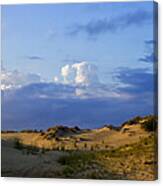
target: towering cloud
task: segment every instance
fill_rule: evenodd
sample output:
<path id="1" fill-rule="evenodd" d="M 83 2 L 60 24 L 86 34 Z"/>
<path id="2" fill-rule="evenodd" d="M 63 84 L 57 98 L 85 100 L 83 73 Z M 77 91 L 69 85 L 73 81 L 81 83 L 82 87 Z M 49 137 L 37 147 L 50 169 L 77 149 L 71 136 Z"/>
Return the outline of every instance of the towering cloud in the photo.
<path id="1" fill-rule="evenodd" d="M 96 83 L 94 84 L 98 83 L 97 68 L 95 65 L 90 64 L 87 62 L 80 62 L 82 63 L 77 63 L 72 65 L 72 68 L 75 69 L 76 72 L 75 81 L 76 84 L 81 84 L 88 85 L 92 84 Z"/>
<path id="2" fill-rule="evenodd" d="M 37 98 L 37 97 L 45 99 L 49 98 L 54 99 L 61 99 L 66 98 L 64 99 L 77 98 L 83 99 L 94 98 L 109 98 L 128 99 L 131 97 L 126 94 L 118 93 L 106 84 L 101 83 L 98 77 L 97 68 L 96 66 L 85 61 L 81 62 L 72 64 L 68 64 L 62 67 L 61 70 L 60 76 L 54 76 L 53 81 L 49 82 L 42 81 L 40 76 L 36 74 L 29 73 L 29 74 L 20 73 L 20 72 L 16 70 L 14 71 L 10 71 L 2 70 L 1 77 L 1 89 L 5 91 L 5 95 L 8 96 L 7 90 L 9 89 L 11 93 L 13 88 L 15 89 L 20 88 L 16 91 L 16 95 L 21 93 L 21 97 L 25 96 L 30 97 Z"/>
<path id="3" fill-rule="evenodd" d="M 73 82 L 72 75 L 73 71 L 72 66 L 67 64 L 68 65 L 63 66 L 61 69 L 61 75 L 63 78 L 63 83 L 64 83 L 68 84 Z"/>
<path id="4" fill-rule="evenodd" d="M 94 65 L 87 62 L 79 62 L 81 63 L 68 64 L 62 67 L 60 76 L 55 76 L 51 82 L 42 81 L 39 75 L 35 74 L 26 74 L 15 71 L 7 71 L 3 69 L 1 75 L 2 82 L 1 86 L 2 90 L 2 129 L 22 129 L 27 127 L 32 128 L 45 128 L 51 125 L 52 123 L 57 124 L 59 123 L 67 125 L 79 125 L 82 127 L 97 127 L 109 121 L 114 123 L 118 123 L 136 115 L 145 115 L 154 112 L 153 102 L 154 86 L 154 74 L 147 69 L 143 69 L 139 68 L 135 69 L 125 68 L 121 68 L 117 69 L 114 79 L 115 79 L 116 86 L 111 86 L 101 83 L 98 78 L 97 67 Z M 121 112 L 125 109 L 128 112 Z"/>
<path id="5" fill-rule="evenodd" d="M 77 85 L 84 85 L 88 86 L 90 85 L 97 84 L 99 82 L 97 72 L 97 68 L 96 66 L 85 61 L 79 63 L 75 63 L 71 65 L 66 65 L 61 68 L 61 75 L 63 78 L 63 82 L 68 84 L 75 83 Z"/>

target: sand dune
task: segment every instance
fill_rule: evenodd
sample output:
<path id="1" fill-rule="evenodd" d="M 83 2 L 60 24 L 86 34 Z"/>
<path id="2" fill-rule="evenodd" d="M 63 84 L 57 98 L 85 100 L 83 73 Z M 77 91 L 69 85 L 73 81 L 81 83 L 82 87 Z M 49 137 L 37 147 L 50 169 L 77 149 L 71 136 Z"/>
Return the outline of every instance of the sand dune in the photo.
<path id="1" fill-rule="evenodd" d="M 72 128 L 61 126 L 56 126 L 40 132 L 34 131 L 10 132 L 2 132 L 2 176 L 25 177 L 58 177 L 81 178 L 110 179 L 127 179 L 150 180 L 156 179 L 157 176 L 156 171 L 157 166 L 156 149 L 156 133 L 153 131 L 149 131 L 142 127 L 143 122 L 139 122 L 131 124 L 131 122 L 126 123 L 117 128 L 108 126 L 105 126 L 97 129 L 87 130 L 80 129 L 76 127 Z"/>

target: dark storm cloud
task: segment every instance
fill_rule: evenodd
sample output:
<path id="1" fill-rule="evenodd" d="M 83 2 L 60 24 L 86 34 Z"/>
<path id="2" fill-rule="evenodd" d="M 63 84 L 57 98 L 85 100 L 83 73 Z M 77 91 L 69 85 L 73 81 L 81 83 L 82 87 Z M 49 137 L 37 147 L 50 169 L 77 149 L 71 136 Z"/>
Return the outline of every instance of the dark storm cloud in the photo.
<path id="1" fill-rule="evenodd" d="M 154 53 L 150 53 L 152 54 L 144 55 L 143 57 L 139 58 L 139 62 L 140 61 L 148 63 L 152 63 L 158 60 L 157 59 L 157 58 Z"/>
<path id="2" fill-rule="evenodd" d="M 136 68 L 138 69 L 124 68 L 120 68 L 116 71 L 118 72 L 115 74 L 116 79 L 121 83 L 128 86 L 125 86 L 117 89 L 120 91 L 126 92 L 130 94 L 133 94 L 139 96 L 140 92 L 141 94 L 148 93 L 153 93 L 154 89 L 155 77 L 156 79 L 155 74 L 154 74 L 150 72 L 149 73 L 147 69 Z"/>
<path id="3" fill-rule="evenodd" d="M 146 39 L 145 44 L 149 45 L 153 44 L 151 45 L 156 44 L 156 41 L 154 40 L 147 40 Z"/>
<path id="4" fill-rule="evenodd" d="M 71 35 L 76 35 L 81 32 L 84 32 L 88 34 L 88 36 L 96 36 L 99 34 L 105 33 L 108 32 L 114 33 L 116 31 L 125 29 L 131 26 L 142 26 L 147 23 L 151 23 L 150 22 L 152 19 L 152 13 L 142 10 L 137 10 L 137 11 L 125 14 L 126 15 L 119 16 L 111 19 L 105 18 L 97 20 L 92 20 L 85 24 L 77 24 L 72 27 L 69 33 Z"/>
<path id="5" fill-rule="evenodd" d="M 19 89 L 2 91 L 2 129 L 17 129 L 32 128 L 43 129 L 53 125 L 59 124 L 71 126 L 78 125 L 84 128 L 92 128 L 99 127 L 107 123 L 118 124 L 138 114 L 143 115 L 153 112 L 153 108 L 148 101 L 148 97 L 143 94 L 142 98 L 135 98 L 130 100 L 126 100 L 114 98 L 89 98 L 83 99 L 75 96 L 75 87 L 70 86 L 66 85 L 50 83 L 38 83 L 25 86 Z M 130 73 L 130 81 L 125 75 L 121 73 L 119 76 L 122 82 L 127 83 L 134 84 L 134 78 Z M 138 87 L 142 89 L 143 85 L 137 80 L 135 84 L 136 86 L 135 93 L 138 89 Z M 145 78 L 141 73 L 135 72 L 135 77 L 136 74 L 142 76 L 138 78 Z M 149 77 L 147 77 L 145 83 L 151 83 Z M 126 112 L 121 113 L 125 108 Z M 129 90 L 118 90 L 121 91 L 129 91 Z M 130 90 L 130 94 L 132 91 Z M 149 99 L 151 100 L 151 96 Z M 145 88 L 149 89 L 148 87 Z"/>
<path id="6" fill-rule="evenodd" d="M 26 56 L 25 58 L 29 60 L 36 60 L 41 61 L 45 59 L 43 57 L 34 55 L 35 56 Z"/>
<path id="7" fill-rule="evenodd" d="M 145 43 L 145 48 L 147 52 L 141 57 L 140 56 L 139 61 L 147 63 L 152 63 L 157 62 L 158 58 L 157 60 L 157 48 L 156 50 L 157 46 L 157 42 L 153 40 L 147 40 L 143 43 Z"/>
<path id="8" fill-rule="evenodd" d="M 36 83 L 30 84 L 19 89 L 15 90 L 15 95 L 20 97 L 21 98 L 55 98 L 73 98 L 75 95 L 75 87 L 73 86 L 61 84 L 49 83 L 45 83 L 41 82 L 43 83 Z"/>

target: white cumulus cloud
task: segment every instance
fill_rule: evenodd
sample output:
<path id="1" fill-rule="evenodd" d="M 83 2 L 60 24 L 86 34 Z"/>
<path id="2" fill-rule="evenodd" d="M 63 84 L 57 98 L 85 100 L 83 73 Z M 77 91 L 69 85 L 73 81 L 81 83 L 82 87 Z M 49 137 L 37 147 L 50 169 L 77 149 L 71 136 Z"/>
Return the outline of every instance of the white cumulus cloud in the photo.
<path id="1" fill-rule="evenodd" d="M 97 68 L 96 66 L 85 61 L 79 63 L 75 63 L 71 65 L 68 64 L 62 67 L 61 70 L 61 75 L 63 78 L 63 82 L 69 84 L 74 83 L 78 85 L 84 85 L 88 86 L 90 85 L 97 84 L 99 82 L 97 72 Z"/>
<path id="2" fill-rule="evenodd" d="M 22 73 L 16 70 L 12 71 L 6 71 L 4 68 L 1 72 L 1 90 L 4 90 L 14 88 L 18 88 L 28 84 L 41 82 L 41 79 L 39 75 L 31 73 L 25 74 Z"/>
<path id="3" fill-rule="evenodd" d="M 73 73 L 73 70 L 72 65 L 66 64 L 68 65 L 63 66 L 61 69 L 61 75 L 63 78 L 63 83 L 70 84 L 68 83 L 73 83 L 73 75 L 72 77 Z"/>
<path id="4" fill-rule="evenodd" d="M 95 65 L 90 64 L 87 62 L 80 62 L 82 63 L 77 63 L 72 65 L 72 68 L 75 69 L 76 74 L 75 79 L 75 83 L 78 84 L 88 85 L 96 83 L 98 83 L 97 68 Z"/>

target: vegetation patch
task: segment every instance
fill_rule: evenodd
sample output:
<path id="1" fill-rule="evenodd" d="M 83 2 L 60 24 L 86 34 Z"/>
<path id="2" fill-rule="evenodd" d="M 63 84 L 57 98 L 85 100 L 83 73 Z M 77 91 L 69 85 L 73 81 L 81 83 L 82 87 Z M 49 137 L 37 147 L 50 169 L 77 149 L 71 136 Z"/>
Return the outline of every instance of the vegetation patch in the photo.
<path id="1" fill-rule="evenodd" d="M 14 145 L 14 149 L 15 148 L 19 150 L 22 150 L 23 154 L 25 153 L 26 154 L 38 155 L 36 154 L 40 153 L 46 153 L 44 152 L 48 150 L 47 149 L 41 148 L 35 147 L 37 146 L 27 145 L 23 144 L 20 139 L 15 139 Z"/>

